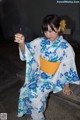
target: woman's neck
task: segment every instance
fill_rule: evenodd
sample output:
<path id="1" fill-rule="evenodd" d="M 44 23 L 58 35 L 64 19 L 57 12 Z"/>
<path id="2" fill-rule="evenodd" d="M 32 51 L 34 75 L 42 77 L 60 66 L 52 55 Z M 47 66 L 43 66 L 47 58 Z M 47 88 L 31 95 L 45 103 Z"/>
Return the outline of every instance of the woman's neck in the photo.
<path id="1" fill-rule="evenodd" d="M 51 44 L 52 44 L 61 36 L 58 35 L 54 40 L 50 40 Z"/>

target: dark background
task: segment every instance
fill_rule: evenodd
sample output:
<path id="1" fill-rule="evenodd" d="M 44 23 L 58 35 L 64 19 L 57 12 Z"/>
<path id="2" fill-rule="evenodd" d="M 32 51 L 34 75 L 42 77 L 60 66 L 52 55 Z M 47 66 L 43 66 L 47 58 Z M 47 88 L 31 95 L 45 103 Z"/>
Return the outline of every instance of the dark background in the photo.
<path id="1" fill-rule="evenodd" d="M 22 29 L 22 33 L 26 36 L 26 40 L 29 41 L 33 40 L 32 39 L 37 37 L 41 35 L 41 24 L 43 17 L 49 14 L 57 14 L 66 19 L 67 21 L 67 28 L 70 28 L 71 30 L 72 31 L 70 40 L 72 41 L 76 41 L 80 43 L 80 10 L 80 4 L 57 3 L 57 0 L 33 0 L 35 1 L 29 0 L 0 0 L 0 39 L 1 37 L 0 41 L 8 40 L 12 41 L 14 38 L 14 34 L 20 31 L 20 26 Z"/>

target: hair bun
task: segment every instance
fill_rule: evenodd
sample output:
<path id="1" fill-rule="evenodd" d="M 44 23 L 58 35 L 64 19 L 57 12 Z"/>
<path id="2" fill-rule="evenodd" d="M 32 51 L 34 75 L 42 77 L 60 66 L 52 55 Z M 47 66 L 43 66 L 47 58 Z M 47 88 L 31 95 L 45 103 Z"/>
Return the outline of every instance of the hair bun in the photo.
<path id="1" fill-rule="evenodd" d="M 63 18 L 60 22 L 60 31 L 63 32 L 65 30 L 66 26 L 66 22 Z"/>

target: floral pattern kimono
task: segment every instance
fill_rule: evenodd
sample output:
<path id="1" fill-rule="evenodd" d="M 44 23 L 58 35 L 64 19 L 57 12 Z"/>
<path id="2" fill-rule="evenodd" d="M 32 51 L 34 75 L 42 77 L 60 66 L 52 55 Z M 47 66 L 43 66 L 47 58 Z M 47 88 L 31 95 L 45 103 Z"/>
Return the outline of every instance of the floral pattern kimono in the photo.
<path id="1" fill-rule="evenodd" d="M 29 43 L 25 43 L 25 52 L 22 52 L 19 47 L 19 49 L 20 57 L 22 61 L 26 60 L 26 69 L 25 80 L 24 84 L 20 90 L 20 94 L 18 103 L 18 117 L 20 117 L 24 115 L 25 114 L 31 114 L 32 120 L 43 120 L 45 119 L 43 115 L 43 113 L 46 107 L 46 100 L 50 92 L 53 91 L 53 93 L 56 93 L 61 91 L 65 85 L 70 83 L 73 84 L 80 84 L 80 81 L 76 70 L 75 61 L 75 55 L 73 50 L 70 44 L 65 40 L 64 40 L 62 36 L 59 37 L 59 38 L 52 43 L 50 40 L 44 37 L 38 38 Z M 40 56 L 47 60 L 51 62 L 60 62 L 60 64 L 58 69 L 55 74 L 48 74 L 41 70 L 40 69 Z"/>

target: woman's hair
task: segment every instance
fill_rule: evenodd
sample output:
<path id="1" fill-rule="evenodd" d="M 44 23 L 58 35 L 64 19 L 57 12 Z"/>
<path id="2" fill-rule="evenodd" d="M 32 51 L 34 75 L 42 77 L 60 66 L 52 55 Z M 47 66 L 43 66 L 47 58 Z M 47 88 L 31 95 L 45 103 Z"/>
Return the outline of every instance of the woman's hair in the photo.
<path id="1" fill-rule="evenodd" d="M 50 15 L 49 15 L 44 18 L 42 23 L 42 27 L 41 30 L 44 35 L 45 30 L 46 31 L 48 31 L 48 24 L 50 26 L 52 30 L 56 32 L 54 28 L 54 27 L 58 29 L 60 28 L 60 32 L 63 32 L 65 29 L 66 25 L 66 21 L 62 19 L 57 15 L 52 15 L 54 14 Z"/>

